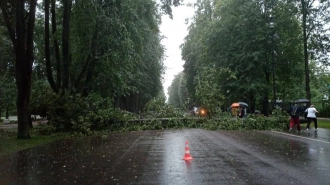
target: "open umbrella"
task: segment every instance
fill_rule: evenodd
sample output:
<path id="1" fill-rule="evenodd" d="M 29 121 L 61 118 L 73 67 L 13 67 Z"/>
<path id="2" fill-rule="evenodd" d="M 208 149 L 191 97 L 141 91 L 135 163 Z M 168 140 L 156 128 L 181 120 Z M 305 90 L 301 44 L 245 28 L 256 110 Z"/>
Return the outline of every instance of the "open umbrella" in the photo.
<path id="1" fill-rule="evenodd" d="M 238 102 L 240 106 L 244 107 L 248 107 L 248 104 L 244 102 Z"/>
<path id="2" fill-rule="evenodd" d="M 230 106 L 233 107 L 239 107 L 241 105 L 238 103 L 234 103 Z"/>
<path id="3" fill-rule="evenodd" d="M 295 103 L 310 103 L 310 100 L 306 99 L 299 99 L 294 102 Z"/>

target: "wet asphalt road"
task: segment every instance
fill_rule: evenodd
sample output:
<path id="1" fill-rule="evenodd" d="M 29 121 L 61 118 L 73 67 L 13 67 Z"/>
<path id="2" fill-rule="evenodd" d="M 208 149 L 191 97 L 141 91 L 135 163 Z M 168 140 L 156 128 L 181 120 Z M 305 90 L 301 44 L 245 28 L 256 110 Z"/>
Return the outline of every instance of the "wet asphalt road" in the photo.
<path id="1" fill-rule="evenodd" d="M 101 137 L 94 137 L 81 139 L 57 141 L 46 145 L 18 152 L 12 155 L 0 157 L 0 185 L 23 184 L 29 184 L 33 185 L 44 184 L 51 185 L 78 184 L 82 185 L 113 184 L 202 184 L 277 184 L 330 184 L 329 172 L 330 168 L 330 135 L 328 131 L 321 129 L 317 132 L 312 131 L 299 134 L 264 131 L 210 131 L 195 129 L 183 129 L 179 130 L 144 131 L 125 133 L 117 133 Z M 186 162 L 182 159 L 185 153 L 185 140 L 189 141 L 190 154 L 195 159 Z"/>

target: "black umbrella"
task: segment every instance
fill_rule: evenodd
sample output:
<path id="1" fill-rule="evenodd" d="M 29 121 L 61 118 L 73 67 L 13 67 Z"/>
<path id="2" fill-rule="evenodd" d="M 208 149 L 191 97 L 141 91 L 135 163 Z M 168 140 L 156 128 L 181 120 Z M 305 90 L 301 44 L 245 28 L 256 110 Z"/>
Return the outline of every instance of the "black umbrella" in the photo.
<path id="1" fill-rule="evenodd" d="M 294 102 L 295 103 L 310 103 L 310 100 L 306 99 L 299 99 Z"/>
<path id="2" fill-rule="evenodd" d="M 248 104 L 244 102 L 238 102 L 240 106 L 244 107 L 248 107 Z"/>

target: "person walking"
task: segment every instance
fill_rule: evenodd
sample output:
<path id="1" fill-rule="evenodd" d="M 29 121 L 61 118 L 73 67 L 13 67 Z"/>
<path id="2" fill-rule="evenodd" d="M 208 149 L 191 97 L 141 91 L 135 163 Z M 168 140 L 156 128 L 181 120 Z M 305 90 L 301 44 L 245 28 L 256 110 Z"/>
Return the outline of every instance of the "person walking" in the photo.
<path id="1" fill-rule="evenodd" d="M 289 111 L 290 113 L 291 118 L 290 121 L 290 127 L 289 131 L 292 131 L 292 129 L 296 123 L 297 126 L 297 131 L 300 132 L 301 128 L 300 130 L 300 125 L 299 116 L 301 112 L 301 111 L 300 107 L 296 104 L 293 104 L 295 105 L 291 107 Z"/>
<path id="2" fill-rule="evenodd" d="M 304 111 L 307 112 L 307 126 L 306 131 L 308 131 L 310 126 L 311 121 L 315 122 L 314 123 L 315 131 L 319 130 L 318 129 L 317 124 L 316 112 L 317 114 L 318 112 L 314 106 L 315 105 L 312 105 Z"/>

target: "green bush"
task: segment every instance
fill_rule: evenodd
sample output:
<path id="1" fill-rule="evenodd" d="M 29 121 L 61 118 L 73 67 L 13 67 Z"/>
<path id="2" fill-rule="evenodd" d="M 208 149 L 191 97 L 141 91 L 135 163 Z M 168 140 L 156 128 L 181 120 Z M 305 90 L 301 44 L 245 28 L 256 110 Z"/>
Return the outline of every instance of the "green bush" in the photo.
<path id="1" fill-rule="evenodd" d="M 50 86 L 48 82 L 44 80 L 34 80 L 32 84 L 30 100 L 29 108 L 32 115 L 39 115 L 42 117 L 46 117 L 49 110 L 49 103 L 52 99 L 50 98 L 54 97 L 54 93 Z"/>
<path id="2" fill-rule="evenodd" d="M 102 129 L 109 126 L 109 125 L 118 120 L 125 121 L 138 118 L 138 116 L 132 113 L 118 109 L 113 108 L 113 105 L 111 101 L 103 98 L 96 94 L 91 94 L 87 97 L 83 97 L 78 94 L 73 95 L 68 91 L 58 94 L 52 93 L 49 99 L 48 108 L 48 117 L 50 124 L 54 127 L 56 132 L 70 132 L 76 135 L 89 135 L 93 133 L 93 131 Z M 49 130 L 48 126 L 45 131 L 46 132 L 50 131 Z"/>
<path id="3" fill-rule="evenodd" d="M 148 114 L 146 113 L 152 114 L 154 118 L 183 118 L 183 114 L 184 115 L 182 110 L 178 109 L 171 105 L 165 103 L 165 99 L 163 98 L 155 98 L 153 99 L 147 103 L 144 109 L 144 114 Z"/>
<path id="4" fill-rule="evenodd" d="M 88 105 L 86 101 L 84 101 L 84 98 L 79 95 L 72 95 L 67 91 L 61 93 L 57 94 L 53 93 L 48 106 L 49 110 L 48 114 L 48 118 L 50 122 L 56 129 L 56 131 L 62 131 L 66 132 L 68 131 L 72 131 L 74 127 L 74 125 L 79 124 L 81 124 L 82 119 L 79 117 L 87 115 L 88 111 L 87 105 Z"/>
<path id="5" fill-rule="evenodd" d="M 41 124 L 39 125 L 33 129 L 34 131 L 42 135 L 50 135 L 56 132 L 56 127 L 52 126 L 54 125 L 48 124 Z"/>

